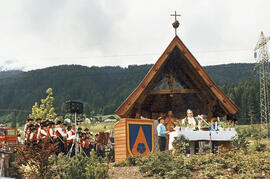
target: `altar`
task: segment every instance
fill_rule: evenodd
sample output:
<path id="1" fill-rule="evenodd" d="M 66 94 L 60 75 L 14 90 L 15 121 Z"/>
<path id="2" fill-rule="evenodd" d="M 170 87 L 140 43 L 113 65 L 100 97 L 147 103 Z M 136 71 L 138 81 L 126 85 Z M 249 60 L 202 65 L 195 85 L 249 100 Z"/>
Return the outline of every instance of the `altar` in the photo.
<path id="1" fill-rule="evenodd" d="M 168 148 L 169 150 L 173 149 L 173 145 L 172 144 L 175 139 L 175 137 L 182 135 L 184 136 L 191 141 L 191 148 L 195 147 L 194 146 L 194 142 L 197 141 L 206 141 L 210 142 L 214 141 L 222 143 L 224 143 L 224 144 L 229 142 L 232 141 L 232 137 L 236 136 L 237 134 L 237 133 L 233 127 L 231 130 L 223 131 L 195 131 L 187 129 L 185 130 L 178 130 L 169 133 L 169 144 Z M 195 152 L 193 150 L 192 148 L 191 153 Z"/>

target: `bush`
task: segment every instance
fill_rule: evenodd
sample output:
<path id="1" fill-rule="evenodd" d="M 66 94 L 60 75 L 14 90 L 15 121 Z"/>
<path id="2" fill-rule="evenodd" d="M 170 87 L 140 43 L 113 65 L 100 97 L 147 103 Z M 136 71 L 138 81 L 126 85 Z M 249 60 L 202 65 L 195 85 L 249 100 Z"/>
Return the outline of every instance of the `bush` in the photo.
<path id="1" fill-rule="evenodd" d="M 266 150 L 264 152 L 250 151 L 246 151 L 239 149 L 227 150 L 220 148 L 215 155 L 211 153 L 195 155 L 188 157 L 182 154 L 174 155 L 169 151 L 159 152 L 152 154 L 140 159 L 135 162 L 139 167 L 141 172 L 147 173 L 156 177 L 171 178 L 237 178 L 242 178 L 269 177 L 270 169 L 270 151 Z"/>
<path id="2" fill-rule="evenodd" d="M 174 148 L 178 153 L 182 153 L 183 154 L 188 153 L 188 152 L 190 148 L 190 144 L 188 139 L 184 137 L 186 136 L 183 135 L 179 135 L 181 136 L 175 137 L 175 139 L 172 144 Z"/>
<path id="3" fill-rule="evenodd" d="M 108 169 L 109 169 L 108 165 L 103 159 L 98 157 L 94 151 L 91 151 L 90 156 L 89 158 L 84 156 L 83 154 L 79 154 L 71 158 L 68 157 L 63 155 L 53 156 L 50 161 L 52 165 L 52 169 L 50 171 L 50 177 L 53 178 L 60 179 L 64 178 L 77 179 L 100 178 L 105 178 L 107 177 Z"/>
<path id="4" fill-rule="evenodd" d="M 149 175 L 153 175 L 164 176 L 168 171 L 172 171 L 175 164 L 174 162 L 173 164 L 174 158 L 170 151 L 165 151 L 163 152 L 158 152 L 154 154 L 150 154 L 138 161 L 137 162 L 137 163 L 139 166 L 141 172 L 144 173 L 149 173 Z"/>
<path id="5" fill-rule="evenodd" d="M 239 149 L 243 149 L 244 151 L 248 151 L 247 150 L 249 143 L 247 140 L 247 136 L 246 133 L 242 132 L 244 131 L 239 131 L 238 129 L 237 134 L 237 136 L 234 136 L 232 139 L 232 144 L 235 148 Z"/>
<path id="6" fill-rule="evenodd" d="M 132 156 L 128 156 L 128 158 L 126 160 L 126 165 L 129 166 L 135 166 L 141 161 L 142 157 L 139 155 L 136 155 Z"/>

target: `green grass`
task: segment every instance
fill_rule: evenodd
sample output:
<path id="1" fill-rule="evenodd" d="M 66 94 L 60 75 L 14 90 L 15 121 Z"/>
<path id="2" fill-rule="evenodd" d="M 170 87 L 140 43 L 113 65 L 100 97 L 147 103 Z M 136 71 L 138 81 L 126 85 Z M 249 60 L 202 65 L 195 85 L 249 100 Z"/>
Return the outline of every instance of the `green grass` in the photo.
<path id="1" fill-rule="evenodd" d="M 89 130 L 95 134 L 99 132 L 111 130 L 113 130 L 114 126 L 116 122 L 109 122 L 107 123 L 104 122 L 100 123 L 91 124 L 81 123 L 83 124 L 79 126 L 82 127 L 83 131 L 85 128 L 89 128 Z"/>

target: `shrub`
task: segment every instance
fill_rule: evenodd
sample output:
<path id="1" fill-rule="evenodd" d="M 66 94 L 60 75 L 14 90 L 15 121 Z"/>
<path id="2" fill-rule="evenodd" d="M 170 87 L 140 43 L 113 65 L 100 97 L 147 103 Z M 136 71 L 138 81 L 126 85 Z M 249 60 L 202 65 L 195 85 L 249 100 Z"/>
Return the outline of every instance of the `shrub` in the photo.
<path id="1" fill-rule="evenodd" d="M 127 166 L 135 166 L 139 163 L 142 158 L 140 155 L 136 155 L 132 156 L 128 156 L 128 159 L 127 157 L 126 162 Z"/>
<path id="2" fill-rule="evenodd" d="M 231 150 L 219 148 L 216 154 L 211 154 L 213 153 L 194 155 L 188 157 L 183 154 L 174 155 L 174 157 L 170 151 L 158 152 L 136 161 L 137 165 L 139 165 L 140 171 L 156 177 L 167 178 L 233 178 L 243 178 L 270 177 L 270 151 L 264 149 L 264 152 L 250 151 L 245 151 L 242 149 L 235 149 Z"/>
<path id="3" fill-rule="evenodd" d="M 141 172 L 144 173 L 148 172 L 150 175 L 154 175 L 163 176 L 169 171 L 173 170 L 173 167 L 175 163 L 172 161 L 174 161 L 174 157 L 172 155 L 170 151 L 166 151 L 162 152 L 158 152 L 154 154 L 150 154 L 138 161 L 137 163 L 139 166 Z"/>
<path id="4" fill-rule="evenodd" d="M 108 169 L 109 168 L 107 163 L 105 163 L 103 159 L 98 157 L 94 151 L 91 151 L 90 156 L 89 158 L 84 156 L 83 154 L 79 154 L 71 158 L 68 157 L 63 155 L 53 156 L 50 161 L 52 165 L 52 169 L 50 171 L 50 177 L 60 179 L 64 178 L 77 179 L 100 178 L 105 178 L 107 177 Z"/>
<path id="5" fill-rule="evenodd" d="M 248 146 L 249 142 L 247 141 L 246 136 L 245 134 L 239 131 L 237 136 L 234 136 L 232 139 L 232 144 L 235 148 L 240 149 L 244 149 L 242 150 L 247 151 Z"/>
<path id="6" fill-rule="evenodd" d="M 187 138 L 186 139 L 184 135 L 179 135 L 181 136 L 175 137 L 175 139 L 172 144 L 174 148 L 179 153 L 187 153 L 190 147 L 189 140 Z"/>

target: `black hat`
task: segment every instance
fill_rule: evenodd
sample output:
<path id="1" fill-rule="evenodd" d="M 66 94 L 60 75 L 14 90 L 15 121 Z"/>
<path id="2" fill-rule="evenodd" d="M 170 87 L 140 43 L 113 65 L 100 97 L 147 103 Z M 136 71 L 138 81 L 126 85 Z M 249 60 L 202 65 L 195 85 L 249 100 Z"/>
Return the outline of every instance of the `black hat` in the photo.
<path id="1" fill-rule="evenodd" d="M 57 120 L 56 125 L 62 124 L 62 121 L 58 121 Z"/>
<path id="2" fill-rule="evenodd" d="M 47 126 L 46 122 L 42 122 L 41 125 L 41 127 L 47 127 Z"/>
<path id="3" fill-rule="evenodd" d="M 49 125 L 55 125 L 55 124 L 52 120 L 51 122 L 50 120 Z"/>
<path id="4" fill-rule="evenodd" d="M 41 118 L 37 118 L 36 121 L 41 121 Z"/>
<path id="5" fill-rule="evenodd" d="M 98 136 L 98 134 L 95 134 L 95 136 Z"/>
<path id="6" fill-rule="evenodd" d="M 33 121 L 33 119 L 32 118 L 28 118 L 27 121 Z"/>
<path id="7" fill-rule="evenodd" d="M 81 126 L 80 128 L 79 126 L 78 130 L 82 130 Z"/>
<path id="8" fill-rule="evenodd" d="M 62 124 L 65 126 L 67 126 L 67 124 L 65 123 Z"/>
<path id="9" fill-rule="evenodd" d="M 89 129 L 87 128 L 85 128 L 84 131 L 89 131 Z"/>

